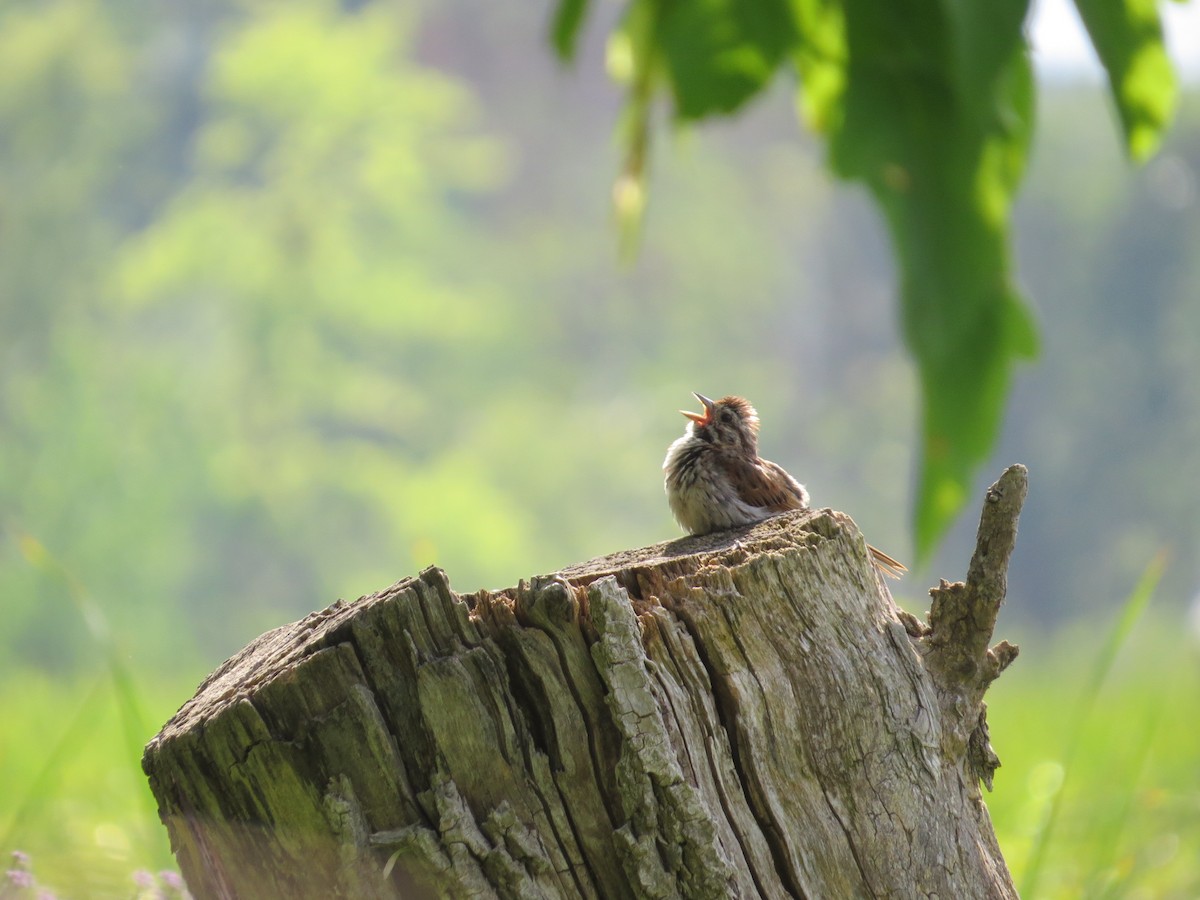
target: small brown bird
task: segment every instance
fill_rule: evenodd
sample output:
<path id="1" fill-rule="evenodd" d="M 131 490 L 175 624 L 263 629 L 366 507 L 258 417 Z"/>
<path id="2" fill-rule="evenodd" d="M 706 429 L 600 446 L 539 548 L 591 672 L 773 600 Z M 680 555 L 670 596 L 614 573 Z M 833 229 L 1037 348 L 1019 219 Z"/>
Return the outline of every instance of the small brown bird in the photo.
<path id="1" fill-rule="evenodd" d="M 690 534 L 703 534 L 763 520 L 779 513 L 808 508 L 809 498 L 805 487 L 777 464 L 759 457 L 757 447 L 759 420 L 754 408 L 746 399 L 732 395 L 716 401 L 695 393 L 704 408 L 703 414 L 680 410 L 690 420 L 683 435 L 670 446 L 663 465 L 667 497 L 677 522 Z M 897 579 L 907 567 L 871 545 L 867 546 L 879 571 Z"/>

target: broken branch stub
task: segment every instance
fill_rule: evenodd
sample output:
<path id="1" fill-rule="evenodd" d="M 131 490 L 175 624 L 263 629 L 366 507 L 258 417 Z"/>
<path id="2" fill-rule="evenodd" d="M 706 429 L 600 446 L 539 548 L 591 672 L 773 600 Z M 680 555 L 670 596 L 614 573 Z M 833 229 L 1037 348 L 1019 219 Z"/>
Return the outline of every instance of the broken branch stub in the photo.
<path id="1" fill-rule="evenodd" d="M 850 897 L 879 895 L 1016 896 L 979 792 L 978 777 L 992 762 L 981 692 L 1005 664 L 1007 651 L 986 649 L 998 608 L 1012 535 L 992 527 L 965 586 L 936 588 L 929 627 L 902 616 L 873 568 L 862 537 L 848 516 L 823 509 L 789 514 L 737 531 L 680 540 L 599 559 L 506 591 L 456 595 L 437 569 L 263 635 L 217 670 L 147 747 L 143 762 L 187 883 L 197 897 Z M 961 638 L 972 648 L 957 659 L 951 652 Z M 968 657 L 976 668 L 965 681 L 960 670 Z M 987 610 L 963 611 L 977 597 Z M 997 482 L 1007 492 L 1016 475 Z"/>
<path id="2" fill-rule="evenodd" d="M 990 684 L 1018 656 L 1018 647 L 1004 640 L 988 648 L 1007 589 L 1008 564 L 1015 545 L 1019 515 L 1028 489 L 1027 469 L 1021 465 L 1010 466 L 986 492 L 974 551 L 965 582 L 948 583 L 944 580 L 930 591 L 932 602 L 927 625 L 917 637 L 917 647 L 936 686 L 940 703 L 947 716 L 947 722 L 956 725 L 944 732 L 948 752 L 957 755 L 965 744 L 972 772 L 992 790 L 994 772 L 1000 763 L 990 744 L 983 695 Z M 971 710 L 979 713 L 976 722 L 970 719 Z"/>

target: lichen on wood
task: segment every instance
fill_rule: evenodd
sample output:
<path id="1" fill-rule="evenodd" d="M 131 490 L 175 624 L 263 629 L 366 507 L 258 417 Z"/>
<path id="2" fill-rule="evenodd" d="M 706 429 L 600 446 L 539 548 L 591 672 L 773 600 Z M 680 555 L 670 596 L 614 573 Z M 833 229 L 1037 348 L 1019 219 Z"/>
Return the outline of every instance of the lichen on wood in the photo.
<path id="1" fill-rule="evenodd" d="M 701 897 L 1016 896 L 978 790 L 997 764 L 987 733 L 983 691 L 1016 654 L 1005 642 L 988 650 L 1025 487 L 1024 470 L 1014 466 L 988 494 L 976 554 L 964 585 L 939 584 L 927 624 L 899 611 L 871 564 L 862 536 L 847 516 L 826 509 L 787 514 L 750 527 L 623 552 L 501 591 L 457 595 L 438 568 L 267 633 L 220 667 L 148 746 L 143 762 L 188 885 L 198 897 Z"/>

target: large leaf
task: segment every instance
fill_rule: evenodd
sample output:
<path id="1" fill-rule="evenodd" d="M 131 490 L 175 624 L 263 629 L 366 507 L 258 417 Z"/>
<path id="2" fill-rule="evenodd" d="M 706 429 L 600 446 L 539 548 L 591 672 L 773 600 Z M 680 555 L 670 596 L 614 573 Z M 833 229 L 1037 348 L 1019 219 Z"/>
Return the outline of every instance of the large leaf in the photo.
<path id="1" fill-rule="evenodd" d="M 551 41 L 560 59 L 566 62 L 574 58 L 580 30 L 587 11 L 588 0 L 560 0 L 552 20 L 551 29 Z"/>
<path id="2" fill-rule="evenodd" d="M 847 58 L 844 16 L 840 0 L 791 0 L 797 31 L 797 41 L 793 53 L 794 62 L 803 86 L 800 96 L 801 111 L 810 127 L 820 133 L 829 133 L 841 119 L 841 95 L 844 89 Z"/>
<path id="3" fill-rule="evenodd" d="M 685 0 L 663 4 L 658 39 L 674 94 L 677 114 L 686 119 L 694 119 L 708 114 L 732 112 L 766 85 L 796 41 L 796 35 L 791 8 L 787 0 Z"/>
<path id="4" fill-rule="evenodd" d="M 996 1 L 987 12 L 924 0 L 861 0 L 846 7 L 848 61 L 840 125 L 830 134 L 833 166 L 840 175 L 865 181 L 886 215 L 901 266 L 905 339 L 918 364 L 923 396 L 923 451 L 915 521 L 918 557 L 926 557 L 966 500 L 973 471 L 986 457 L 998 433 L 1014 361 L 1035 351 L 1034 328 L 1011 279 L 1008 236 L 1011 201 L 1021 172 L 1031 130 L 1032 86 L 1026 47 L 1018 25 L 1025 16 L 1025 0 Z M 999 19 L 1010 23 L 1007 31 L 996 32 Z"/>
<path id="5" fill-rule="evenodd" d="M 1177 100 L 1176 77 L 1163 43 L 1162 28 L 1155 0 L 1076 0 L 1076 5 L 1108 75 L 1112 92 L 1125 133 L 1128 151 L 1134 160 L 1143 161 L 1155 152 L 1173 115 Z"/>

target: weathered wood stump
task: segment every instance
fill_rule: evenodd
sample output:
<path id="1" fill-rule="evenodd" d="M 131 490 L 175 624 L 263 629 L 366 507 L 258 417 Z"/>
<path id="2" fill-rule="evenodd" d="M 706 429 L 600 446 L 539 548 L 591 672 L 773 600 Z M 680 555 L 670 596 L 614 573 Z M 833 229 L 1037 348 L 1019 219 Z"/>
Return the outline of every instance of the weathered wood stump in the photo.
<path id="1" fill-rule="evenodd" d="M 937 586 L 927 623 L 899 611 L 870 563 L 863 539 L 848 516 L 827 510 L 789 514 L 744 529 L 672 542 L 604 558 L 501 592 L 457 596 L 437 568 L 352 603 L 341 602 L 260 637 L 218 669 L 147 747 L 143 763 L 186 881 L 198 897 L 915 897 L 971 898 L 1016 896 L 980 794 L 998 764 L 988 739 L 982 692 L 1017 653 L 1006 642 L 989 649 L 1026 484 L 1025 468 L 1015 465 L 989 490 L 967 583 Z"/>

